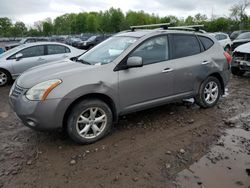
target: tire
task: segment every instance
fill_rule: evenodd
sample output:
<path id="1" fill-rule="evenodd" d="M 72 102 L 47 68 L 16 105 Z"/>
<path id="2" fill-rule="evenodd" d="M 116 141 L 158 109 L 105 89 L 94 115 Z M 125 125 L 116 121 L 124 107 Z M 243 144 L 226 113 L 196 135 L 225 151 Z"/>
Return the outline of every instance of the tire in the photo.
<path id="1" fill-rule="evenodd" d="M 222 93 L 222 90 L 220 81 L 215 77 L 208 77 L 201 85 L 199 89 L 198 95 L 196 96 L 195 100 L 198 105 L 202 108 L 210 108 L 216 105 L 218 101 L 219 100 Z M 217 86 L 217 90 L 215 89 Z"/>
<path id="2" fill-rule="evenodd" d="M 71 111 L 68 118 L 67 123 L 67 131 L 71 139 L 80 144 L 88 144 L 93 143 L 99 140 L 105 136 L 111 131 L 113 122 L 113 117 L 112 112 L 108 105 L 102 101 L 97 99 L 87 99 L 89 100 L 84 100 L 75 105 Z"/>
<path id="3" fill-rule="evenodd" d="M 10 83 L 12 79 L 11 76 L 8 71 L 6 71 L 2 69 L 0 69 L 0 87 L 6 86 L 6 85 Z"/>
<path id="4" fill-rule="evenodd" d="M 236 67 L 232 67 L 231 70 L 232 74 L 238 76 L 243 76 L 245 72 L 246 71 L 238 70 L 240 69 Z"/>

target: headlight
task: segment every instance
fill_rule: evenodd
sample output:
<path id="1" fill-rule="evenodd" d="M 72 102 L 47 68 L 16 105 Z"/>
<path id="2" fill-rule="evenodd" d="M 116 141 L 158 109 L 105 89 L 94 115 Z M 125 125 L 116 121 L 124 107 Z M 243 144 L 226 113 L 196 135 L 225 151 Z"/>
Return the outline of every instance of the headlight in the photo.
<path id="1" fill-rule="evenodd" d="M 40 83 L 34 86 L 30 89 L 28 90 L 26 94 L 26 98 L 30 100 L 36 100 L 41 101 L 45 100 L 51 91 L 61 83 L 62 83 L 62 81 L 58 79 L 53 79 L 55 80 L 51 80 Z"/>

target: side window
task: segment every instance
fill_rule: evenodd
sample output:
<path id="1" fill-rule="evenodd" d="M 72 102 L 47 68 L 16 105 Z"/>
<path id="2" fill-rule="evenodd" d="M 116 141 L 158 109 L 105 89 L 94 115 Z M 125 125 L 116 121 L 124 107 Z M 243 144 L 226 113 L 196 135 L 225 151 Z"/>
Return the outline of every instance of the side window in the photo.
<path id="1" fill-rule="evenodd" d="M 148 40 L 142 43 L 135 51 L 130 54 L 130 57 L 135 56 L 137 56 L 142 57 L 144 66 L 145 65 L 155 63 L 168 60 L 169 59 L 168 46 L 168 40 L 167 36 L 158 36 L 160 37 L 155 37 Z"/>
<path id="2" fill-rule="evenodd" d="M 199 37 L 199 38 L 203 45 L 205 49 L 206 50 L 207 50 L 213 46 L 214 42 L 210 39 L 208 37 L 200 36 Z"/>
<path id="3" fill-rule="evenodd" d="M 219 41 L 220 39 L 220 35 L 218 34 L 214 36 L 216 37 L 215 38 Z"/>
<path id="4" fill-rule="evenodd" d="M 227 39 L 227 36 L 222 34 L 220 34 L 220 40 L 224 40 Z"/>
<path id="5" fill-rule="evenodd" d="M 44 55 L 44 46 L 42 45 L 40 46 L 36 46 L 27 48 L 20 51 L 17 53 L 21 53 L 23 54 L 23 58 L 27 58 L 31 57 L 42 56 Z"/>
<path id="6" fill-rule="evenodd" d="M 48 55 L 59 54 L 68 53 L 71 51 L 69 49 L 64 46 L 58 45 L 48 45 L 47 47 L 48 51 Z"/>
<path id="7" fill-rule="evenodd" d="M 173 51 L 173 58 L 180 58 L 197 54 L 201 52 L 200 46 L 198 41 L 195 35 L 189 35 L 175 34 L 177 35 L 173 35 L 172 45 Z"/>

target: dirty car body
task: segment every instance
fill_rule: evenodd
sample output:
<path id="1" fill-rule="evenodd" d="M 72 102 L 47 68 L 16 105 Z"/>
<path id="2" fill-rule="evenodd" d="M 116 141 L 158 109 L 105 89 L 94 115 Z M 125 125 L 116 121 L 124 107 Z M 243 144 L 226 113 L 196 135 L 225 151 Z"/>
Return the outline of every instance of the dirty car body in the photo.
<path id="1" fill-rule="evenodd" d="M 109 120 L 116 121 L 119 116 L 133 112 L 150 108 L 186 98 L 197 97 L 206 80 L 212 78 L 213 83 L 218 83 L 217 89 L 222 91 L 216 94 L 222 94 L 229 80 L 229 73 L 230 67 L 223 53 L 225 53 L 220 45 L 216 40 L 204 34 L 197 34 L 193 32 L 156 30 L 142 30 L 140 31 L 120 33 L 106 40 L 79 57 L 78 62 L 66 61 L 38 67 L 24 73 L 17 79 L 12 88 L 10 94 L 10 103 L 17 115 L 27 126 L 37 130 L 44 130 L 61 128 L 65 125 L 75 141 L 82 143 L 91 143 L 103 137 L 104 133 L 96 134 L 96 130 L 101 131 L 104 124 L 93 124 L 94 120 L 83 117 L 86 110 L 94 108 L 99 110 L 100 114 L 104 114 L 106 123 L 110 123 Z M 41 84 L 48 84 L 53 87 L 45 98 L 32 99 L 41 93 L 29 92 L 36 87 L 41 87 Z M 81 127 L 86 120 L 88 133 L 81 134 L 85 129 Z M 218 95 L 216 101 L 204 107 L 211 107 L 217 102 L 219 96 Z M 74 118 L 78 117 L 83 118 L 74 123 Z M 82 108 L 81 112 L 74 114 L 75 111 Z M 109 124 L 105 124 L 104 131 L 106 131 L 106 126 L 110 129 Z M 204 93 L 199 96 L 209 96 Z M 80 129 L 77 133 L 73 131 Z"/>

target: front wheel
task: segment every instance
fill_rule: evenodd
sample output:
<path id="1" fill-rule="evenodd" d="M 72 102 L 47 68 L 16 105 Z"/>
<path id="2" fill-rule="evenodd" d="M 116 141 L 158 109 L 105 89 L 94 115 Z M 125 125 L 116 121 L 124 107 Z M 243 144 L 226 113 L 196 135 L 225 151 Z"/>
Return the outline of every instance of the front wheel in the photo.
<path id="1" fill-rule="evenodd" d="M 9 73 L 7 71 L 3 70 L 0 69 L 0 87 L 3 86 L 8 85 L 6 84 L 10 83 L 11 79 L 11 77 Z"/>
<path id="2" fill-rule="evenodd" d="M 201 85 L 197 96 L 195 99 L 197 104 L 201 107 L 204 108 L 208 108 L 212 107 L 216 105 L 222 93 L 221 85 L 219 81 L 216 77 L 208 77 Z"/>
<path id="3" fill-rule="evenodd" d="M 72 139 L 78 143 L 83 144 L 89 144 L 94 142 L 102 138 L 107 135 L 110 131 L 112 127 L 112 113 L 108 105 L 105 103 L 99 100 L 95 99 L 87 99 L 89 100 L 84 100 L 74 106 L 68 118 L 67 125 L 67 130 L 69 135 Z"/>

